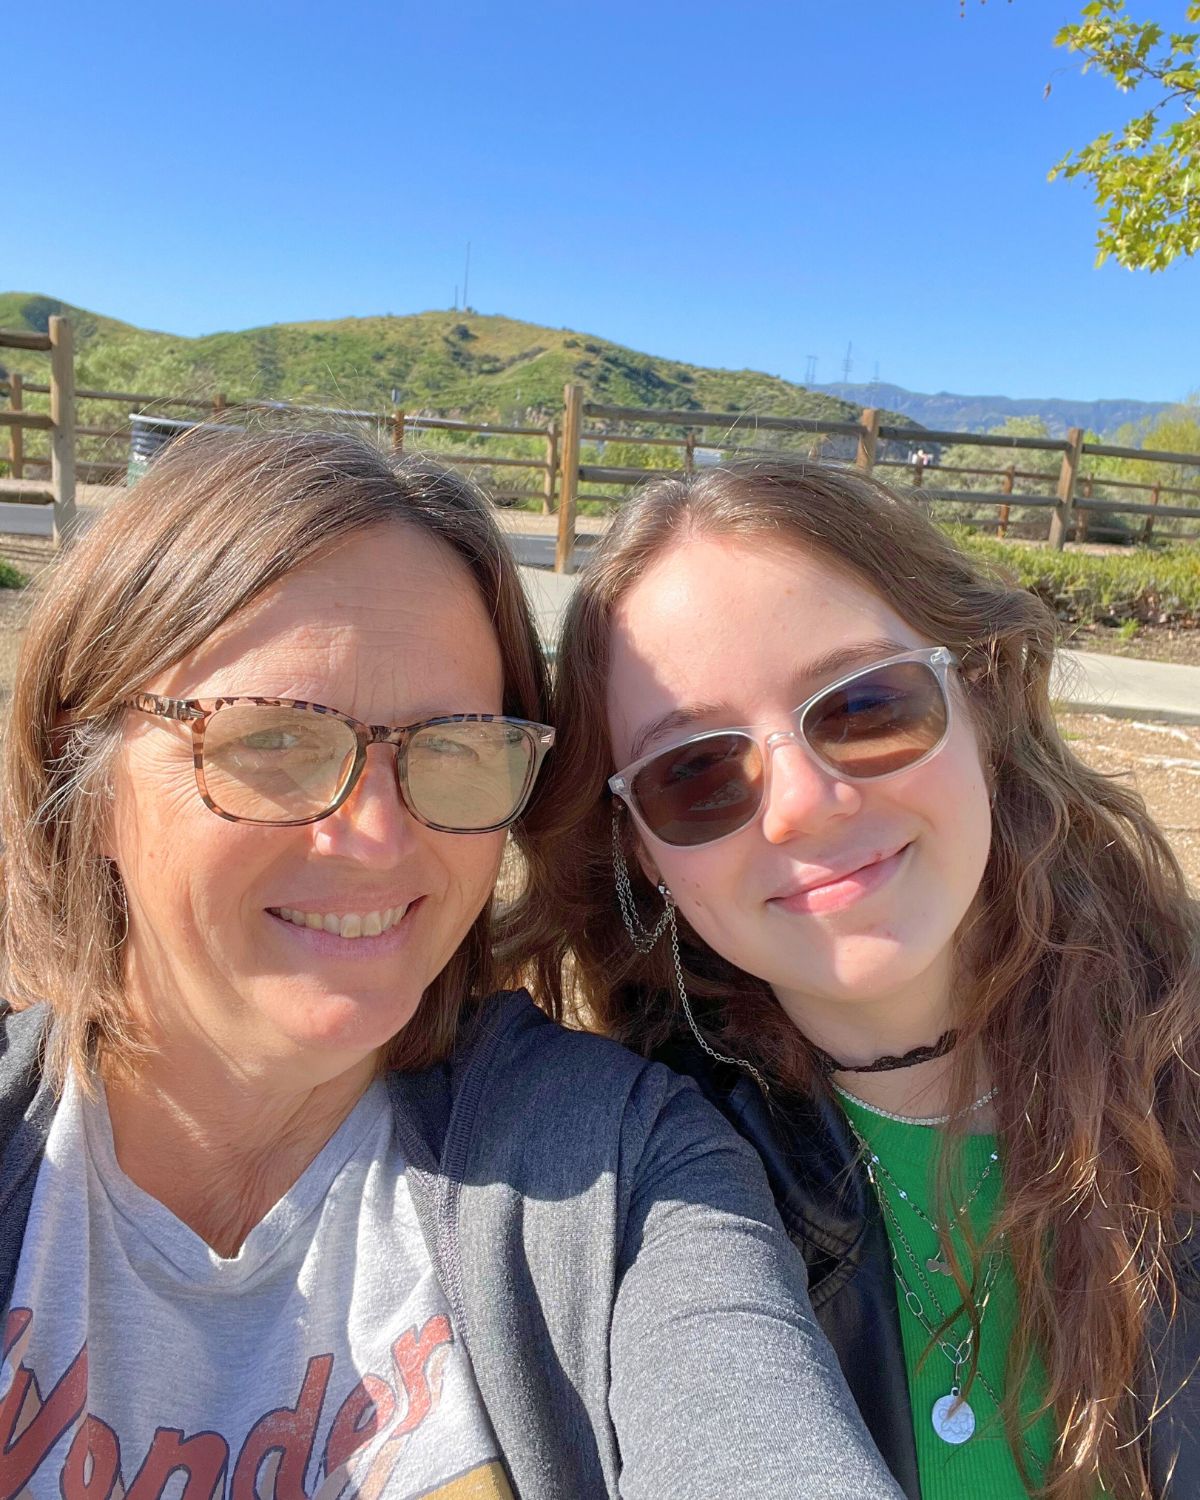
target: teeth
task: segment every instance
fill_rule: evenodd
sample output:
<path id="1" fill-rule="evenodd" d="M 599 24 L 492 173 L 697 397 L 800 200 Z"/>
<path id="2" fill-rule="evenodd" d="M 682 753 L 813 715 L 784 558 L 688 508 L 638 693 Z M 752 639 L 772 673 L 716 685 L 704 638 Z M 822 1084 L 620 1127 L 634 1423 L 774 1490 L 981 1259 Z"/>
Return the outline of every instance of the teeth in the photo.
<path id="1" fill-rule="evenodd" d="M 281 918 L 295 925 L 314 930 L 320 930 L 349 939 L 380 936 L 399 923 L 409 908 L 405 905 L 362 913 L 307 913 L 284 907 L 270 909 Z"/>

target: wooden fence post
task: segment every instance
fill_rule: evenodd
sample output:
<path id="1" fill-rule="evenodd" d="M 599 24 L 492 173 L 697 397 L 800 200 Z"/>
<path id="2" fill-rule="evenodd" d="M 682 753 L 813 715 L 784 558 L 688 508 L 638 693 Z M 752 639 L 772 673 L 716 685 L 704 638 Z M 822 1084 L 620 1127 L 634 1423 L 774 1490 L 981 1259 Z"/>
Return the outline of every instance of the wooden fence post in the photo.
<path id="1" fill-rule="evenodd" d="M 922 487 L 923 483 L 923 475 L 927 460 L 922 450 L 913 459 L 913 487 L 918 488 Z"/>
<path id="2" fill-rule="evenodd" d="M 1152 513 L 1146 516 L 1143 528 L 1142 541 L 1147 543 L 1152 535 L 1154 516 Z M 1161 487 L 1158 483 L 1152 487 L 1150 504 L 1155 507 L 1159 505 L 1161 497 Z"/>
<path id="3" fill-rule="evenodd" d="M 76 419 L 73 339 L 70 320 L 62 316 L 50 316 L 48 331 L 51 344 L 50 356 L 51 474 L 53 492 L 53 541 L 56 548 L 70 540 L 76 521 L 75 496 L 75 459 Z"/>
<path id="4" fill-rule="evenodd" d="M 392 415 L 391 427 L 392 431 L 392 450 L 397 453 L 403 452 L 405 431 L 405 414 L 403 410 L 395 409 Z"/>
<path id="5" fill-rule="evenodd" d="M 10 453 L 9 460 L 11 477 L 18 480 L 24 477 L 23 429 L 16 424 L 9 428 L 10 440 Z M 9 376 L 10 409 L 16 412 L 23 410 L 23 375 L 13 372 Z"/>
<path id="6" fill-rule="evenodd" d="M 545 452 L 545 469 L 543 481 L 542 515 L 551 515 L 554 511 L 556 482 L 558 463 L 558 424 L 552 420 L 547 429 Z"/>
<path id="7" fill-rule="evenodd" d="M 684 473 L 689 476 L 695 473 L 695 457 L 696 435 L 694 430 L 688 430 L 685 437 L 684 452 Z"/>
<path id="8" fill-rule="evenodd" d="M 1002 540 L 1006 535 L 1011 507 L 1006 501 L 999 506 L 998 513 L 997 538 Z M 1015 473 L 1015 465 L 1009 465 L 1005 471 L 1002 486 L 1002 492 L 1006 495 L 1012 495 L 1014 491 Z"/>
<path id="9" fill-rule="evenodd" d="M 871 471 L 875 463 L 878 444 L 878 433 L 882 415 L 878 409 L 864 408 L 861 413 L 860 421 L 861 427 L 855 462 L 860 469 Z"/>
<path id="10" fill-rule="evenodd" d="M 1077 507 L 1075 511 L 1075 524 L 1074 539 L 1078 544 L 1087 541 L 1089 519 L 1089 511 Z M 1089 499 L 1093 498 L 1093 491 L 1094 481 L 1092 475 L 1082 478 L 1083 498 Z"/>
<path id="11" fill-rule="evenodd" d="M 1078 474 L 1084 437 L 1083 428 L 1069 428 L 1067 435 L 1068 447 L 1063 456 L 1056 493 L 1056 500 L 1052 511 L 1048 541 L 1055 550 L 1063 550 L 1070 523 L 1070 515 Z"/>
<path id="12" fill-rule="evenodd" d="M 564 389 L 564 407 L 561 431 L 561 474 L 555 566 L 555 572 L 568 573 L 573 571 L 573 558 L 580 451 L 580 440 L 583 390 L 579 385 L 568 383 Z"/>
<path id="13" fill-rule="evenodd" d="M 227 395 L 223 392 L 217 392 L 213 397 L 211 405 L 213 419 L 218 422 L 222 420 L 227 406 Z"/>

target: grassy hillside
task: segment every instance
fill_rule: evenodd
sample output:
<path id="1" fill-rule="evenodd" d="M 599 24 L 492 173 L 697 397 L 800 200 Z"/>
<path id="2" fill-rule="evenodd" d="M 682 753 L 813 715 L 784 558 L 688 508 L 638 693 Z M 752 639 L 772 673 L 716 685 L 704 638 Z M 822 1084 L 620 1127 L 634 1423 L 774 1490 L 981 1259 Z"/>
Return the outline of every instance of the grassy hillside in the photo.
<path id="1" fill-rule="evenodd" d="M 857 414 L 851 404 L 757 372 L 708 369 L 646 355 L 597 337 L 471 312 L 440 312 L 279 325 L 190 339 L 141 329 L 39 295 L 0 293 L 0 327 L 44 331 L 51 313 L 68 313 L 76 328 L 79 386 L 209 398 L 220 390 L 230 399 L 263 398 L 386 409 L 395 390 L 403 408 L 495 419 L 554 413 L 559 407 L 564 383 L 581 382 L 591 399 L 613 404 L 846 419 Z M 30 379 L 44 378 L 47 356 L 0 349 L 0 359 Z"/>

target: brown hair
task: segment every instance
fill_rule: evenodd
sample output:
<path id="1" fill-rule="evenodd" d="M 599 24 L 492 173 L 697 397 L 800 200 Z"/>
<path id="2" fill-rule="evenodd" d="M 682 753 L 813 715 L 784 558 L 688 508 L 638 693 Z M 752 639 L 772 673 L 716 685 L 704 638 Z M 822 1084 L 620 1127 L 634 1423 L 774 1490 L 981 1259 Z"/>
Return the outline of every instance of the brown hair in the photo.
<path id="1" fill-rule="evenodd" d="M 1149 1318 L 1175 1295 L 1169 1252 L 1177 1242 L 1176 1215 L 1191 1207 L 1200 1140 L 1200 919 L 1172 852 L 1134 791 L 1084 766 L 1057 732 L 1048 689 L 1057 623 L 1032 594 L 982 572 L 913 506 L 865 474 L 813 464 L 764 463 L 655 482 L 625 508 L 581 576 L 564 621 L 555 688 L 556 757 L 534 819 L 531 885 L 515 933 L 517 949 L 532 954 L 536 989 L 552 1013 L 563 1014 L 565 972 L 584 1016 L 628 1044 L 648 1052 L 682 1027 L 666 942 L 642 956 L 628 942 L 614 896 L 609 743 L 605 702 L 610 622 L 617 604 L 665 551 L 699 534 L 746 538 L 814 553 L 867 584 L 928 640 L 955 650 L 995 798 L 993 843 L 980 890 L 957 943 L 962 977 L 955 996 L 960 1037 L 951 1109 L 966 1108 L 980 1061 L 998 1088 L 995 1104 L 1005 1175 L 1005 1205 L 988 1243 L 1004 1234 L 1021 1297 L 1007 1388 L 1017 1394 L 1039 1358 L 1061 1437 L 1044 1492 L 1058 1500 L 1091 1500 L 1099 1474 L 1111 1493 L 1141 1499 L 1150 1494 L 1139 1433 L 1144 1422 L 1133 1393 L 1144 1370 Z M 681 962 L 702 1023 L 720 1050 L 752 1061 L 768 1076 L 793 1086 L 820 1088 L 810 1048 L 763 983 L 720 958 L 680 917 Z M 641 915 L 650 927 L 662 908 L 633 857 L 631 826 L 622 818 L 629 867 Z M 1014 1455 L 1023 1464 L 1015 1393 L 1004 1412 Z"/>
<path id="2" fill-rule="evenodd" d="M 483 497 L 462 477 L 421 458 L 389 456 L 357 437 L 308 431 L 197 431 L 174 443 L 127 496 L 114 503 L 56 567 L 31 616 L 12 695 L 0 790 L 0 827 L 5 851 L 0 931 L 8 999 L 17 1006 L 45 1001 L 53 1012 L 46 1067 L 59 1082 L 71 1065 L 84 1077 L 99 1058 L 130 1061 L 138 1051 L 123 995 L 124 902 L 118 872 L 103 852 L 109 804 L 109 776 L 124 717 L 118 703 L 193 650 L 270 585 L 323 549 L 373 526 L 396 524 L 420 529 L 451 549 L 466 564 L 492 618 L 502 654 L 505 712 L 538 722 L 547 716 L 543 660 L 515 567 Z M 495 987 L 489 903 L 449 963 L 424 994 L 418 1014 L 393 1040 L 389 1061 L 398 1068 L 424 1068 L 448 1054 L 464 1002 Z"/>

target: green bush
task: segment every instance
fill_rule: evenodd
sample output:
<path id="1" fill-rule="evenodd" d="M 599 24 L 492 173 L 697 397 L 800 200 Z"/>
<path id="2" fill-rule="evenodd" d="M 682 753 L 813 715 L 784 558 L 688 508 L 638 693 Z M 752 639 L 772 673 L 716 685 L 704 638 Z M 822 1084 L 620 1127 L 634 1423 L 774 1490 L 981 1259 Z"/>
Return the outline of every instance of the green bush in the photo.
<path id="1" fill-rule="evenodd" d="M 1045 600 L 1062 620 L 1069 623 L 1118 625 L 1128 620 L 1143 624 L 1200 627 L 1200 547 L 1184 542 L 1160 547 L 1137 547 L 1125 552 L 1098 555 L 1014 544 L 979 536 L 965 527 L 948 525 L 943 528 L 966 553 L 1013 579 Z"/>
<path id="2" fill-rule="evenodd" d="M 24 587 L 27 581 L 26 577 L 14 564 L 0 557 L 0 588 L 18 589 Z"/>

